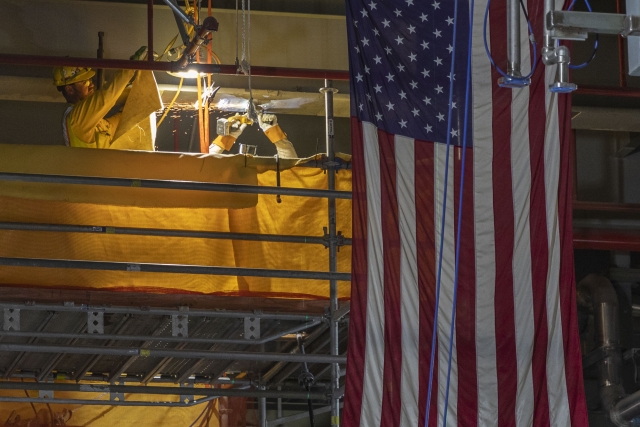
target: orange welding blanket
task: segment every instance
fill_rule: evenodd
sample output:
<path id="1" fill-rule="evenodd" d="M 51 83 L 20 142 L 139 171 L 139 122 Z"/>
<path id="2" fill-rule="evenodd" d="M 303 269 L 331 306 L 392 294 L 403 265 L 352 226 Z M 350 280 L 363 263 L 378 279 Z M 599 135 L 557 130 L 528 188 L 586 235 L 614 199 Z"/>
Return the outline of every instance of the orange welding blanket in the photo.
<path id="1" fill-rule="evenodd" d="M 45 426 L 62 425 L 71 427 L 76 426 L 106 427 L 117 426 L 154 427 L 163 425 L 174 426 L 188 426 L 195 422 L 210 403 L 205 403 L 189 407 L 169 407 L 119 406 L 105 406 L 74 404 L 69 403 L 63 404 L 50 403 L 46 405 L 39 403 L 33 404 L 12 402 L 10 403 L 0 403 L 0 422 L 7 426 L 21 426 L 32 425 Z M 92 400 L 109 400 L 109 393 L 77 392 L 67 392 L 55 391 L 55 399 Z M 178 402 L 180 397 L 172 395 L 165 396 L 145 394 L 128 395 L 125 396 L 127 401 L 159 402 Z M 2 390 L 2 396 L 11 397 L 25 397 L 25 392 L 21 390 Z M 216 427 L 220 425 L 216 416 L 213 416 L 207 426 Z M 28 391 L 29 397 L 37 397 L 39 392 L 33 391 Z M 214 400 L 210 404 L 217 410 L 218 402 Z M 200 400 L 203 396 L 197 396 Z"/>
<path id="2" fill-rule="evenodd" d="M 322 236 L 328 220 L 327 200 L 322 198 L 283 196 L 278 204 L 275 197 L 182 190 L 161 190 L 144 188 L 91 186 L 70 184 L 27 183 L 0 181 L 0 222 L 34 223 L 189 230 Z M 321 245 L 128 235 L 113 233 L 80 233 L 6 230 L 0 228 L 0 257 L 104 261 L 322 271 L 329 271 L 328 250 Z M 0 145 L 0 172 L 181 180 L 276 186 L 275 159 L 238 156 L 222 156 L 17 145 Z M 205 275 L 0 266 L 0 284 L 7 285 L 123 291 L 236 295 L 257 295 L 292 298 L 329 298 L 328 281 L 216 276 Z M 327 175 L 322 169 L 297 166 L 294 160 L 282 161 L 281 186 L 327 189 Z M 351 237 L 351 200 L 337 200 L 337 229 L 346 237 Z M 338 271 L 350 272 L 351 248 L 343 245 L 338 254 Z M 340 170 L 336 176 L 336 189 L 351 190 L 351 170 Z M 339 298 L 349 298 L 349 282 L 339 282 Z"/>

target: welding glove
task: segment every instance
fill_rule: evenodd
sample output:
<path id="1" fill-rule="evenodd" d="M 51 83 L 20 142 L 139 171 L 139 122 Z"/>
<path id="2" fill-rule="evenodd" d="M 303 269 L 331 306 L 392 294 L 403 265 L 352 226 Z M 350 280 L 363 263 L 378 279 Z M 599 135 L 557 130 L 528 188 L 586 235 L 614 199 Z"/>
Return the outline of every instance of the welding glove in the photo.
<path id="1" fill-rule="evenodd" d="M 247 123 L 234 122 L 230 128 L 229 135 L 218 135 L 216 139 L 212 143 L 209 148 L 209 153 L 213 154 L 217 154 L 221 153 L 226 150 L 230 150 L 233 145 L 238 137 L 242 134 L 243 130 L 247 127 Z"/>
<path id="2" fill-rule="evenodd" d="M 284 158 L 298 158 L 296 151 L 291 142 L 287 139 L 287 135 L 283 132 L 281 128 L 277 123 L 277 119 L 276 115 L 270 114 L 259 114 L 258 119 L 260 127 L 268 138 L 276 147 L 279 157 Z"/>
<path id="3" fill-rule="evenodd" d="M 282 131 L 280 127 L 277 122 L 277 116 L 273 114 L 258 114 L 258 119 L 260 128 L 262 129 L 272 142 L 285 138 L 286 136 Z"/>

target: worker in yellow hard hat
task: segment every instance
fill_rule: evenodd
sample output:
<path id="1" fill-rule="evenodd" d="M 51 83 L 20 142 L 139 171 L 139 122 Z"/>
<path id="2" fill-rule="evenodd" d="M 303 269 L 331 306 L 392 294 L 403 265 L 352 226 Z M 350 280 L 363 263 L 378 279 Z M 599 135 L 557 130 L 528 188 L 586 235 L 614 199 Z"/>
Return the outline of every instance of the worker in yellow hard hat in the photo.
<path id="1" fill-rule="evenodd" d="M 286 135 L 278 124 L 276 115 L 272 114 L 258 114 L 259 125 L 265 134 L 274 145 L 280 158 L 299 158 L 292 143 L 288 140 Z M 231 149 L 237 138 L 241 135 L 243 130 L 247 127 L 247 123 L 238 120 L 233 122 L 227 135 L 218 135 L 209 148 L 209 153 L 214 154 L 218 154 Z"/>
<path id="2" fill-rule="evenodd" d="M 109 148 L 122 114 L 118 113 L 106 118 L 107 113 L 113 108 L 129 82 L 135 74 L 135 70 L 121 70 L 116 72 L 112 80 L 96 91 L 92 79 L 96 72 L 89 68 L 67 67 L 54 67 L 53 74 L 54 84 L 71 105 L 65 112 L 63 118 L 63 136 L 66 146 L 90 148 Z M 137 51 L 130 59 L 139 59 L 146 51 L 146 46 Z"/>

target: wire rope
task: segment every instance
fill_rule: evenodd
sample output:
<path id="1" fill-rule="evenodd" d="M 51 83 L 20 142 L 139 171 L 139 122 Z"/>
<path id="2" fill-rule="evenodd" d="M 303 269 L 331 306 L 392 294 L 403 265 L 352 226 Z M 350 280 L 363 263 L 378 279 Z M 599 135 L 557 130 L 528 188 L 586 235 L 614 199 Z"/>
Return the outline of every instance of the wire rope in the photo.
<path id="1" fill-rule="evenodd" d="M 463 122 L 461 172 L 459 193 L 456 244 L 455 265 L 451 321 L 449 342 L 447 376 L 445 402 L 444 403 L 445 411 L 443 419 L 443 426 L 446 426 L 446 421 L 449 396 L 451 371 L 454 331 L 456 315 L 457 297 L 459 278 L 459 269 L 461 241 L 464 199 L 464 192 L 466 165 L 467 143 L 467 137 L 469 114 L 470 88 L 471 76 L 470 72 L 471 68 L 472 35 L 473 21 L 474 0 L 471 0 L 470 9 L 470 15 L 467 64 L 466 71 L 465 104 L 465 110 Z"/>
<path id="2" fill-rule="evenodd" d="M 453 37 L 452 44 L 453 48 L 449 79 L 450 80 L 447 125 L 445 164 L 443 188 L 442 214 L 440 234 L 436 288 L 434 317 L 432 334 L 427 401 L 425 417 L 425 427 L 428 427 L 430 414 L 431 402 L 431 397 L 433 389 L 433 377 L 436 339 L 437 335 L 438 317 L 440 298 L 442 268 L 445 226 L 446 222 L 446 207 L 448 184 L 449 156 L 451 145 L 451 137 L 453 97 L 456 43 L 457 42 L 458 10 L 459 0 L 454 0 L 454 12 Z M 447 405 L 445 407 L 444 426 L 446 424 Z"/>

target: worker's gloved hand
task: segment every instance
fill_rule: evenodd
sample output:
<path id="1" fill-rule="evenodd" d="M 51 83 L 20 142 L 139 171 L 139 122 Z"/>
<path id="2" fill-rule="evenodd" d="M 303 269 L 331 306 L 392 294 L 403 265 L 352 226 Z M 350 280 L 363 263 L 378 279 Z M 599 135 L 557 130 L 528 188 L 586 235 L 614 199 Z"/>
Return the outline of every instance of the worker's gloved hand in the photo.
<path id="1" fill-rule="evenodd" d="M 128 59 L 133 60 L 138 60 L 145 59 L 147 55 L 147 46 L 142 46 Z"/>
<path id="2" fill-rule="evenodd" d="M 247 124 L 236 121 L 230 127 L 229 131 L 229 135 L 218 135 L 216 139 L 212 143 L 209 148 L 209 154 L 220 154 L 226 150 L 230 150 L 234 143 L 237 138 L 241 135 L 243 131 L 247 126 Z"/>
<path id="3" fill-rule="evenodd" d="M 264 132 L 271 142 L 275 144 L 279 141 L 286 139 L 286 135 L 278 124 L 276 115 L 270 114 L 259 114 L 258 117 L 260 127 Z"/>
<path id="4" fill-rule="evenodd" d="M 243 130 L 247 127 L 247 123 L 234 122 L 231 126 L 228 134 L 236 139 L 242 134 Z"/>
<path id="5" fill-rule="evenodd" d="M 258 114 L 259 125 L 261 129 L 265 132 L 273 127 L 278 125 L 277 122 L 277 116 L 273 114 Z"/>
<path id="6" fill-rule="evenodd" d="M 216 144 L 214 139 L 214 141 L 210 144 L 209 149 L 209 153 L 212 154 L 220 154 L 224 152 L 224 147 L 222 147 Z"/>

